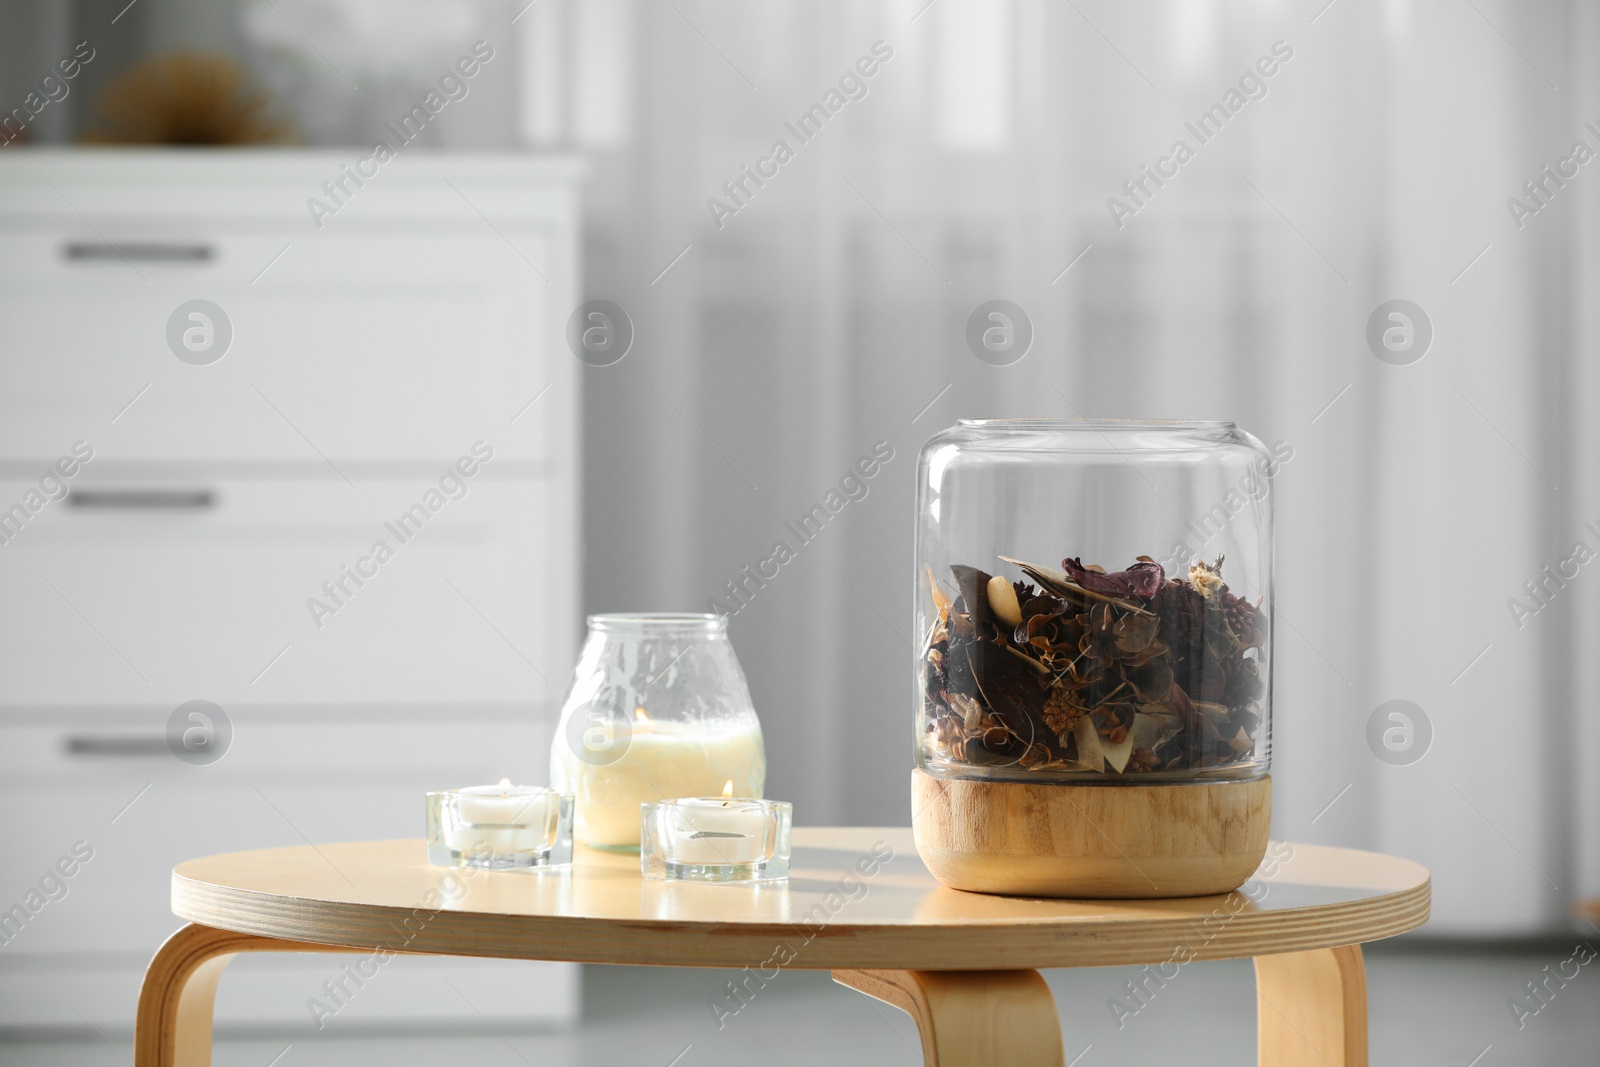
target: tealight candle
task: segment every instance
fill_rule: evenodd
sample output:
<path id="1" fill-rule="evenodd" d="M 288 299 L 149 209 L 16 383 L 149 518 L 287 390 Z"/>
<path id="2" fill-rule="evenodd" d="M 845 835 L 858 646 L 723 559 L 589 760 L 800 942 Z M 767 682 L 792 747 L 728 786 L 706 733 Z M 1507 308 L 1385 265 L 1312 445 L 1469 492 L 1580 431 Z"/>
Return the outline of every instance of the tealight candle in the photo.
<path id="1" fill-rule="evenodd" d="M 457 790 L 455 809 L 459 821 L 445 829 L 445 840 L 453 849 L 466 850 L 475 846 L 506 851 L 534 849 L 545 838 L 559 801 L 559 795 L 542 788 L 511 785 L 507 778 L 497 785 L 468 787 Z"/>
<path id="2" fill-rule="evenodd" d="M 678 800 L 672 815 L 675 829 L 679 834 L 674 852 L 675 861 L 682 863 L 731 864 L 756 862 L 764 856 L 767 825 L 766 814 L 757 801 L 738 799 L 687 798 Z"/>
<path id="3" fill-rule="evenodd" d="M 541 787 L 514 786 L 505 778 L 499 784 L 428 793 L 428 837 L 430 862 L 443 866 L 476 866 L 496 868 L 548 867 L 571 863 L 572 796 Z"/>
<path id="4" fill-rule="evenodd" d="M 641 871 L 646 878 L 720 882 L 765 881 L 788 877 L 792 806 L 785 802 L 731 796 L 733 783 L 728 781 L 722 797 L 687 798 L 641 805 Z"/>

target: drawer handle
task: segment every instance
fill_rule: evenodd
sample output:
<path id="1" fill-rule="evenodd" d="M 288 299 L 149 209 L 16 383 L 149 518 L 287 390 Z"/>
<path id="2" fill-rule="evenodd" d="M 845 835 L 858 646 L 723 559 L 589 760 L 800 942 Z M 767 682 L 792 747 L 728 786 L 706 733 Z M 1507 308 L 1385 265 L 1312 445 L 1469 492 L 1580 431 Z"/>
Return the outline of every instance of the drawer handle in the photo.
<path id="1" fill-rule="evenodd" d="M 65 741 L 65 750 L 70 756 L 147 757 L 170 754 L 165 736 L 143 734 L 137 735 L 87 734 L 83 735 L 68 735 Z"/>
<path id="2" fill-rule="evenodd" d="M 204 243 L 130 242 L 118 245 L 110 242 L 68 242 L 63 249 L 64 257 L 70 262 L 93 262 L 134 260 L 163 263 L 203 263 L 212 260 L 214 253 L 212 246 Z"/>
<path id="3" fill-rule="evenodd" d="M 119 510 L 201 510 L 215 507 L 216 495 L 211 489 L 76 489 L 69 493 L 67 500 L 70 507 Z"/>

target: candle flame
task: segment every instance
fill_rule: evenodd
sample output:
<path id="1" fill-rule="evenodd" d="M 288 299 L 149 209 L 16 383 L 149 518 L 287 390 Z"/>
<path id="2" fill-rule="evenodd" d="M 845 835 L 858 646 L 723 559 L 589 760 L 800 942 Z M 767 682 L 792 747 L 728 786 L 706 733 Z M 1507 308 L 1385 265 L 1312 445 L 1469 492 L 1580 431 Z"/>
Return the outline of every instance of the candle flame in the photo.
<path id="1" fill-rule="evenodd" d="M 501 789 L 508 790 L 511 785 L 509 778 L 502 777 L 498 784 Z"/>
<path id="2" fill-rule="evenodd" d="M 637 722 L 642 724 L 650 721 L 643 707 L 635 707 L 634 712 L 635 718 Z"/>
<path id="3" fill-rule="evenodd" d="M 725 785 L 721 795 L 725 798 L 731 798 L 733 795 L 733 784 L 732 780 L 728 780 Z"/>

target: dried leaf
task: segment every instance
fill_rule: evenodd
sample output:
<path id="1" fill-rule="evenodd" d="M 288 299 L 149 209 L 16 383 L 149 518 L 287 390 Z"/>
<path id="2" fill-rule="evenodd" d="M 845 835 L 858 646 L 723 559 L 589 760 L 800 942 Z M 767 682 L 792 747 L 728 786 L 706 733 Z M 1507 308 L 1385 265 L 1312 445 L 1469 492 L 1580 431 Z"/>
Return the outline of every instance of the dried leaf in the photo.
<path id="1" fill-rule="evenodd" d="M 1033 725 L 1041 720 L 1045 696 L 1045 691 L 1039 674 L 1005 650 L 989 642 L 976 642 L 967 646 L 967 657 L 979 691 L 991 712 L 1015 735 L 1030 742 L 1036 733 L 1042 733 Z"/>
<path id="2" fill-rule="evenodd" d="M 1154 615 L 1133 615 L 1129 614 L 1117 620 L 1112 629 L 1118 650 L 1129 653 L 1143 652 L 1155 639 L 1160 621 Z"/>
<path id="3" fill-rule="evenodd" d="M 1119 742 L 1102 740 L 1102 751 L 1105 762 L 1120 774 L 1127 766 L 1133 750 L 1133 740 L 1130 732 Z"/>
<path id="4" fill-rule="evenodd" d="M 987 596 L 987 586 L 991 576 L 985 572 L 969 566 L 953 565 L 951 569 L 961 595 L 961 599 L 966 611 L 971 617 L 973 622 L 979 624 L 993 622 Z"/>
<path id="5" fill-rule="evenodd" d="M 1074 728 L 1073 736 L 1077 746 L 1077 761 L 1092 770 L 1103 772 L 1105 760 L 1104 753 L 1100 737 L 1091 718 L 1084 716 L 1078 720 Z"/>
<path id="6" fill-rule="evenodd" d="M 1145 747 L 1154 750 L 1161 748 L 1167 741 L 1183 731 L 1184 721 L 1180 716 L 1165 711 L 1153 713 L 1147 709 L 1161 707 L 1161 705 L 1145 705 L 1135 717 L 1128 734 L 1136 747 Z"/>

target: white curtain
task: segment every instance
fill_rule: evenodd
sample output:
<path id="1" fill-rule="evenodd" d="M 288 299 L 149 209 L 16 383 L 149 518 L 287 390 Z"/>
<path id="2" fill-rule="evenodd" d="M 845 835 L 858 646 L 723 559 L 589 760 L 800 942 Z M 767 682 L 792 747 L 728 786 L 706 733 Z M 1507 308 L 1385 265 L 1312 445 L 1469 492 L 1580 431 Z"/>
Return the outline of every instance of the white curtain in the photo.
<path id="1" fill-rule="evenodd" d="M 1600 743 L 1595 706 L 1600 562 L 1586 568 L 1518 629 L 1507 603 L 1581 540 L 1600 551 L 1595 451 L 1598 163 L 1586 166 L 1519 230 L 1505 201 L 1591 133 L 1597 18 L 1583 3 L 1174 1 L 908 0 L 876 3 L 542 0 L 518 21 L 527 142 L 591 152 L 587 293 L 627 308 L 638 337 L 622 364 L 585 371 L 587 590 L 590 610 L 703 610 L 880 439 L 895 449 L 883 472 L 735 616 L 731 626 L 768 734 L 772 793 L 793 799 L 804 823 L 904 821 L 912 728 L 909 645 L 911 472 L 921 441 L 962 415 L 1224 417 L 1295 451 L 1277 480 L 1276 836 L 1401 852 L 1435 871 L 1435 933 L 1519 934 L 1559 926 L 1576 896 L 1600 894 L 1600 790 L 1589 764 Z M 965 350 L 962 326 L 975 304 L 997 296 L 1022 304 L 1036 327 L 1033 351 L 1013 367 L 987 367 Z M 1434 325 L 1430 351 L 1410 367 L 1380 363 L 1365 341 L 1369 313 L 1391 298 L 1417 302 Z M 1367 743 L 1368 716 L 1391 699 L 1414 701 L 1432 722 L 1431 750 L 1408 767 L 1380 762 Z M 881 41 L 892 54 L 804 145 L 787 129 Z M 1278 43 L 1278 63 L 1222 131 L 1202 144 L 1187 129 Z M 1139 206 L 1122 190 L 1182 138 L 1197 151 Z M 724 191 L 781 139 L 795 155 L 736 202 Z M 1139 207 L 1118 228 L 1106 201 Z"/>
<path id="2" fill-rule="evenodd" d="M 895 451 L 868 488 L 752 597 L 731 625 L 768 733 L 772 788 L 808 823 L 904 821 L 912 734 L 909 631 L 912 464 L 922 440 L 962 415 L 1228 418 L 1295 453 L 1277 479 L 1278 533 L 1274 832 L 1281 837 L 1398 851 L 1433 868 L 1436 933 L 1517 934 L 1560 927 L 1576 898 L 1600 896 L 1600 562 L 1575 564 L 1578 544 L 1600 554 L 1600 161 L 1549 177 L 1580 141 L 1600 152 L 1600 9 L 1582 0 L 1073 0 L 407 0 L 240 0 L 229 7 L 174 0 L 77 0 L 78 22 L 122 25 L 104 37 L 107 73 L 141 49 L 241 46 L 291 105 L 312 143 L 359 143 L 394 98 L 480 35 L 507 53 L 428 147 L 575 149 L 592 158 L 585 254 L 588 294 L 626 307 L 638 336 L 621 364 L 585 369 L 586 597 L 590 610 L 703 609 L 756 561 L 879 440 Z M 980 364 L 964 347 L 963 324 L 978 302 L 999 297 L 1022 304 L 1036 328 L 1032 352 L 1009 368 Z M 1422 306 L 1434 329 L 1430 351 L 1409 367 L 1380 363 L 1365 340 L 1373 309 L 1396 298 Z M 1414 702 L 1432 725 L 1427 756 L 1403 767 L 1378 760 L 1366 739 L 1373 710 L 1392 699 Z M 18 29 L 5 53 L 12 101 L 31 84 L 27 43 L 68 41 L 68 19 L 4 3 Z M 1218 134 L 1189 130 L 1234 88 L 1242 104 Z M 833 91 L 841 105 L 804 140 L 789 129 Z M 1160 184 L 1144 176 L 1183 139 L 1195 153 Z M 41 142 L 70 136 L 70 109 L 36 131 Z"/>

